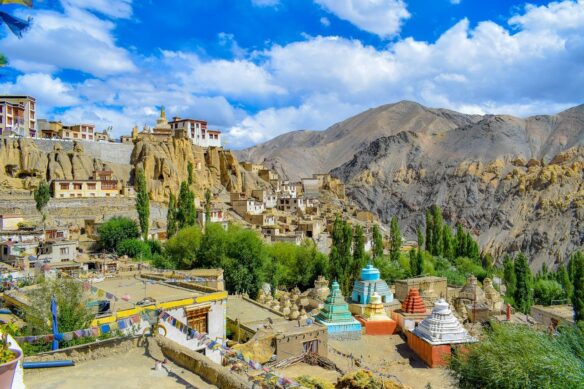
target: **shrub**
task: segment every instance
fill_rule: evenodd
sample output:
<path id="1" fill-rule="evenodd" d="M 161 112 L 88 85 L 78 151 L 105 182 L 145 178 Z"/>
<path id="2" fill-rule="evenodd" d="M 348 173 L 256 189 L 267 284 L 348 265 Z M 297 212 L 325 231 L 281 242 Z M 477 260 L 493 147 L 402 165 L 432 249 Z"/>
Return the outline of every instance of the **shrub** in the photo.
<path id="1" fill-rule="evenodd" d="M 563 288 L 558 282 L 553 280 L 540 279 L 535 282 L 534 288 L 534 292 L 535 304 L 550 305 L 555 301 L 562 300 L 567 298 L 566 293 Z"/>
<path id="2" fill-rule="evenodd" d="M 138 238 L 140 236 L 140 232 L 137 223 L 131 219 L 124 217 L 113 217 L 107 221 L 98 228 L 99 240 L 99 245 L 100 249 L 111 252 L 115 251 L 119 243 L 125 240 Z"/>
<path id="3" fill-rule="evenodd" d="M 127 239 L 120 242 L 117 247 L 116 250 L 119 255 L 126 255 L 131 258 L 136 259 L 149 259 L 151 256 L 151 247 L 148 243 L 143 241 L 139 239 Z"/>

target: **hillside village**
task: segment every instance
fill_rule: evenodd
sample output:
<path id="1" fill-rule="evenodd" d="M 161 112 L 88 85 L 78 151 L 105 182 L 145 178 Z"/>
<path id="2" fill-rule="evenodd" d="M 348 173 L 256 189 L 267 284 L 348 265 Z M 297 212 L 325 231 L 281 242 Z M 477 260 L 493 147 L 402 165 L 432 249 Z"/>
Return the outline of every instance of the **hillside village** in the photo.
<path id="1" fill-rule="evenodd" d="M 238 160 L 232 152 L 222 147 L 222 132 L 208 129 L 207 121 L 175 117 L 169 122 L 163 106 L 155 124 L 113 140 L 109 131 L 97 132 L 92 124 L 69 125 L 35 118 L 35 99 L 27 96 L 3 96 L 0 102 L 4 114 L 0 158 L 5 168 L 0 173 L 0 259 L 3 284 L 2 324 L 28 362 L 43 364 L 66 360 L 79 365 L 75 374 L 62 370 L 24 372 L 24 382 L 78 382 L 76 373 L 86 377 L 101 363 L 105 366 L 125 354 L 133 372 L 149 362 L 155 371 L 180 371 L 185 380 L 201 380 L 201 387 L 332 388 L 354 387 L 349 382 L 364 381 L 364 387 L 424 388 L 456 386 L 456 374 L 447 374 L 450 359 L 466 349 L 482 354 L 481 344 L 489 345 L 488 326 L 507 331 L 562 331 L 563 327 L 578 329 L 568 294 L 557 294 L 557 304 L 521 297 L 519 278 L 528 271 L 527 260 L 517 255 L 504 270 L 480 252 L 474 236 L 459 225 L 453 230 L 443 220 L 438 206 L 426 211 L 425 236 L 419 228 L 416 242 L 401 237 L 397 218 L 387 227 L 371 211 L 358 208 L 346 195 L 343 182 L 326 171 L 292 181 L 260 163 Z M 66 328 L 48 327 L 51 299 L 59 306 L 82 300 L 72 311 L 81 324 L 62 323 Z M 537 281 L 564 282 L 559 270 L 536 274 Z M 152 378 L 160 385 L 169 385 L 167 373 Z M 570 270 L 573 281 L 566 281 L 577 289 L 578 270 Z M 574 269 L 584 260 L 578 253 L 573 257 Z M 147 339 L 148 359 L 142 354 L 143 339 Z M 62 296 L 63 284 L 72 294 Z"/>

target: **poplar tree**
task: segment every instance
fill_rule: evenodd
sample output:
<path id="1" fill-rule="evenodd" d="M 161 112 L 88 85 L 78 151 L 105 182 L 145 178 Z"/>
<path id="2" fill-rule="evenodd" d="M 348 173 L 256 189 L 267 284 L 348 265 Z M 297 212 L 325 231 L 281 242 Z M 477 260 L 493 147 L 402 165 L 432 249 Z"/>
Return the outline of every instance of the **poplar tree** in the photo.
<path id="1" fill-rule="evenodd" d="M 50 190 L 49 185 L 46 181 L 42 181 L 36 189 L 35 188 L 34 195 L 35 204 L 37 211 L 41 214 L 43 225 L 43 232 L 45 228 L 45 224 L 47 216 L 45 211 L 44 211 L 50 199 Z"/>
<path id="2" fill-rule="evenodd" d="M 363 227 L 357 224 L 354 231 L 353 256 L 353 266 L 352 275 L 358 275 L 363 267 L 365 267 L 366 263 L 365 242 Z"/>
<path id="3" fill-rule="evenodd" d="M 383 238 L 379 227 L 377 224 L 374 224 L 372 230 L 372 234 L 373 246 L 372 250 L 373 258 L 380 258 L 383 256 L 384 252 Z"/>
<path id="4" fill-rule="evenodd" d="M 193 182 L 193 166 L 192 162 L 189 161 L 187 165 L 188 181 L 188 185 L 191 186 Z"/>
<path id="5" fill-rule="evenodd" d="M 580 252 L 573 255 L 572 261 L 574 262 L 573 267 L 573 284 L 572 305 L 574 309 L 574 319 L 578 322 L 584 321 L 584 254 Z"/>
<path id="6" fill-rule="evenodd" d="M 390 257 L 392 261 L 398 261 L 400 256 L 401 242 L 402 244 L 401 238 L 401 234 L 396 216 L 393 216 L 391 220 L 390 229 L 390 238 L 391 242 L 390 253 Z"/>
<path id="7" fill-rule="evenodd" d="M 431 212 L 428 208 L 425 215 L 426 227 L 425 231 L 426 235 L 425 242 L 426 240 L 426 245 L 425 247 L 427 252 L 433 253 L 434 251 L 433 238 L 433 217 Z"/>
<path id="8" fill-rule="evenodd" d="M 211 218 L 211 193 L 209 189 L 208 188 L 205 192 L 205 220 L 207 223 L 210 222 Z"/>
<path id="9" fill-rule="evenodd" d="M 176 234 L 177 230 L 177 226 L 176 213 L 177 213 L 175 196 L 171 193 L 170 195 L 167 216 L 167 239 L 169 239 Z"/>
<path id="10" fill-rule="evenodd" d="M 183 181 L 181 184 L 180 189 L 178 200 L 176 216 L 176 220 L 178 225 L 178 229 L 182 229 L 186 227 L 194 226 L 196 224 L 196 220 L 197 216 L 194 201 L 194 196 L 193 192 L 189 188 L 187 182 Z"/>
<path id="11" fill-rule="evenodd" d="M 456 255 L 457 257 L 461 257 L 465 256 L 466 248 L 466 235 L 465 235 L 463 227 L 462 227 L 461 223 L 457 223 L 456 226 L 456 235 L 455 239 L 456 247 Z"/>
<path id="12" fill-rule="evenodd" d="M 337 280 L 340 286 L 342 291 L 345 296 L 349 293 L 351 287 L 353 264 L 352 248 L 353 232 L 351 227 L 337 215 L 333 225 L 332 238 L 332 245 L 329 257 L 330 266 L 329 267 L 329 279 L 332 281 Z"/>
<path id="13" fill-rule="evenodd" d="M 417 238 L 418 248 L 419 250 L 423 250 L 424 242 L 424 237 L 422 231 L 420 227 L 418 227 L 417 230 Z"/>
<path id="14" fill-rule="evenodd" d="M 142 236 L 145 241 L 148 240 L 150 209 L 150 202 L 144 170 L 141 168 L 137 168 L 136 171 L 135 182 L 136 200 L 135 204 L 136 210 L 138 214 L 139 224 L 142 234 Z"/>
<path id="15" fill-rule="evenodd" d="M 420 274 L 419 270 L 418 269 L 418 262 L 416 250 L 413 249 L 409 251 L 409 261 L 411 277 L 412 276 L 414 277 Z"/>
<path id="16" fill-rule="evenodd" d="M 436 204 L 431 207 L 432 213 L 433 223 L 433 232 L 432 234 L 433 250 L 432 254 L 438 256 L 443 256 L 443 242 L 442 238 L 443 230 L 443 220 L 441 210 Z"/>
<path id="17" fill-rule="evenodd" d="M 450 227 L 446 224 L 444 224 L 443 229 L 442 237 L 443 245 L 442 243 L 443 249 L 443 256 L 451 261 L 453 261 L 455 257 L 455 251 L 454 244 Z"/>
<path id="18" fill-rule="evenodd" d="M 515 292 L 516 281 L 514 263 L 513 259 L 510 256 L 506 255 L 503 260 L 504 275 L 503 276 L 505 282 L 506 290 L 505 295 L 509 297 L 513 297 Z"/>
<path id="19" fill-rule="evenodd" d="M 572 297 L 573 291 L 573 286 L 568 274 L 568 272 L 566 268 L 563 263 L 558 266 L 558 268 L 556 272 L 556 279 L 562 286 L 565 291 L 567 296 L 569 299 Z"/>
<path id="20" fill-rule="evenodd" d="M 533 282 L 531 273 L 526 256 L 522 253 L 519 253 L 515 259 L 514 267 L 516 280 L 516 286 L 514 294 L 514 299 L 516 307 L 523 313 L 527 314 L 533 304 Z"/>

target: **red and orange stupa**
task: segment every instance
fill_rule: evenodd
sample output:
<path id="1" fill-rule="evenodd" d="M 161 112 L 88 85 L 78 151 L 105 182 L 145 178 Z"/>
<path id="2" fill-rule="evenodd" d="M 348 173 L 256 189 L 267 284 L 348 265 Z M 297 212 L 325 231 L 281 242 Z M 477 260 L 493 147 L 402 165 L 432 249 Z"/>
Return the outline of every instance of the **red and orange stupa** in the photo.
<path id="1" fill-rule="evenodd" d="M 411 331 L 415 326 L 418 323 L 425 319 L 428 313 L 423 300 L 417 287 L 409 289 L 407 297 L 402 303 L 401 309 L 397 310 L 392 313 L 392 318 L 396 321 L 399 328 L 403 331 L 407 330 Z"/>

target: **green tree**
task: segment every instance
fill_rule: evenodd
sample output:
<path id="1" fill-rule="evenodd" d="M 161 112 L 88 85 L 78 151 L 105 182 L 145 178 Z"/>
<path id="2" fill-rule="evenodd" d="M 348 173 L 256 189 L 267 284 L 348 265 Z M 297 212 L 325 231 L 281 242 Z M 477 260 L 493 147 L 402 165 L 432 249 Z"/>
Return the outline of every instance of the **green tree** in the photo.
<path id="1" fill-rule="evenodd" d="M 391 220 L 390 229 L 390 239 L 391 243 L 390 250 L 390 257 L 392 261 L 398 261 L 399 259 L 401 247 L 402 242 L 400 229 L 398 223 L 397 217 L 393 216 Z"/>
<path id="2" fill-rule="evenodd" d="M 43 225 L 43 229 L 45 228 L 45 224 L 47 216 L 45 211 L 44 211 L 50 199 L 50 190 L 49 185 L 46 181 L 42 181 L 39 185 L 34 192 L 34 198 L 37 211 L 41 214 L 42 218 Z"/>
<path id="3" fill-rule="evenodd" d="M 135 207 L 138 214 L 139 223 L 142 236 L 145 241 L 148 240 L 148 236 L 150 223 L 149 221 L 150 215 L 150 202 L 144 170 L 141 168 L 137 168 L 136 171 L 135 183 L 136 199 Z"/>
<path id="4" fill-rule="evenodd" d="M 53 280 L 43 279 L 35 288 L 30 290 L 27 294 L 27 298 L 29 302 L 24 309 L 24 315 L 27 325 L 27 331 L 34 335 L 47 334 L 52 332 L 52 316 L 50 308 L 52 298 L 55 297 L 57 304 L 57 319 L 60 332 L 68 332 L 88 328 L 95 315 L 90 308 L 87 307 L 83 292 L 82 283 L 70 278 L 59 278 Z"/>
<path id="5" fill-rule="evenodd" d="M 205 268 L 216 268 L 220 267 L 226 255 L 228 243 L 228 233 L 220 224 L 212 223 L 208 223 L 205 228 L 205 232 L 202 238 L 201 244 L 197 255 L 199 262 L 199 266 Z"/>
<path id="6" fill-rule="evenodd" d="M 443 256 L 451 261 L 453 261 L 455 257 L 455 251 L 454 242 L 452 236 L 451 227 L 444 223 L 443 227 L 442 238 Z"/>
<path id="7" fill-rule="evenodd" d="M 558 268 L 556 272 L 556 279 L 562 286 L 565 291 L 568 298 L 571 299 L 571 298 L 573 291 L 573 286 L 571 281 L 567 270 L 563 263 L 558 266 Z"/>
<path id="8" fill-rule="evenodd" d="M 557 281 L 553 280 L 545 279 L 541 278 L 534 282 L 534 297 L 535 303 L 547 306 L 557 303 L 561 300 L 565 299 L 566 295 L 565 291 L 562 287 Z"/>
<path id="9" fill-rule="evenodd" d="M 415 275 L 422 275 L 424 272 L 424 263 L 425 265 L 423 251 L 421 250 L 417 250 L 416 261 L 417 259 L 417 264 L 416 268 L 418 269 L 418 273 Z"/>
<path id="10" fill-rule="evenodd" d="M 353 256 L 354 271 L 360 271 L 366 264 L 365 241 L 364 231 L 362 226 L 357 225 L 354 230 Z"/>
<path id="11" fill-rule="evenodd" d="M 576 321 L 584 321 L 584 253 L 579 252 L 572 256 L 573 266 L 573 286 L 572 303 L 574 310 L 574 317 Z"/>
<path id="12" fill-rule="evenodd" d="M 420 227 L 418 227 L 417 230 L 417 238 L 418 248 L 419 250 L 423 250 L 424 248 L 424 237 L 422 231 Z"/>
<path id="13" fill-rule="evenodd" d="M 147 259 L 151 258 L 151 247 L 148 242 L 138 239 L 127 239 L 118 243 L 116 248 L 116 252 L 120 255 L 126 255 L 131 258 L 141 260 Z"/>
<path id="14" fill-rule="evenodd" d="M 433 220 L 432 224 L 433 230 L 432 234 L 433 244 L 433 250 L 432 254 L 436 256 L 443 256 L 443 241 L 442 237 L 443 229 L 443 221 L 441 209 L 436 204 L 431 207 L 432 218 Z"/>
<path id="15" fill-rule="evenodd" d="M 506 287 L 506 291 L 505 296 L 513 298 L 515 292 L 516 282 L 514 263 L 513 259 L 508 255 L 506 255 L 503 260 L 503 277 Z"/>
<path id="16" fill-rule="evenodd" d="M 194 201 L 194 196 L 193 192 L 189 188 L 188 183 L 183 181 L 181 184 L 180 189 L 177 208 L 176 217 L 178 228 L 181 229 L 188 227 L 194 226 L 196 223 L 197 215 L 195 206 Z"/>
<path id="17" fill-rule="evenodd" d="M 140 236 L 140 232 L 137 224 L 134 220 L 124 217 L 115 216 L 110 219 L 101 225 L 98 229 L 99 238 L 98 243 L 100 249 L 111 252 L 115 251 L 119 243 L 124 240 L 139 238 Z"/>
<path id="18" fill-rule="evenodd" d="M 434 229 L 433 222 L 433 217 L 432 213 L 430 209 L 426 210 L 425 218 L 426 226 L 425 231 L 426 235 L 425 239 L 426 245 L 425 247 L 427 252 L 433 253 L 434 251 L 434 244 L 433 233 Z"/>
<path id="19" fill-rule="evenodd" d="M 197 253 L 200 247 L 202 239 L 202 234 L 199 228 L 195 226 L 182 229 L 177 232 L 177 234 L 168 240 L 165 245 L 165 251 L 168 258 L 174 265 L 175 268 L 182 269 L 189 269 L 194 267 L 196 263 Z"/>
<path id="20" fill-rule="evenodd" d="M 514 301 L 517 309 L 518 309 L 522 312 L 527 314 L 533 304 L 533 284 L 532 277 L 527 258 L 523 253 L 519 253 L 515 259 L 514 267 L 516 280 L 516 286 L 514 294 Z"/>
<path id="21" fill-rule="evenodd" d="M 211 192 L 208 188 L 205 192 L 205 220 L 208 224 L 211 220 L 211 199 L 212 197 Z"/>
<path id="22" fill-rule="evenodd" d="M 384 248 L 383 239 L 379 226 L 376 224 L 374 224 L 372 230 L 372 234 L 373 246 L 372 250 L 373 258 L 379 258 L 383 257 L 384 252 Z"/>
<path id="23" fill-rule="evenodd" d="M 337 216 L 333 225 L 332 238 L 332 245 L 329 257 L 329 280 L 337 280 L 344 295 L 348 295 L 351 288 L 354 277 L 352 273 L 353 267 L 352 247 L 353 239 L 353 232 L 351 227 L 348 223 Z"/>
<path id="24" fill-rule="evenodd" d="M 167 238 L 169 239 L 175 235 L 178 229 L 177 221 L 176 217 L 177 215 L 176 202 L 174 194 L 170 193 L 168 209 L 167 214 Z"/>
<path id="25" fill-rule="evenodd" d="M 456 235 L 455 239 L 456 247 L 456 256 L 458 257 L 462 257 L 467 256 L 466 247 L 466 236 L 463 228 L 461 224 L 457 222 L 456 227 Z"/>
<path id="26" fill-rule="evenodd" d="M 189 161 L 187 165 L 188 181 L 187 180 L 189 188 L 193 183 L 193 166 L 192 162 Z"/>
<path id="27" fill-rule="evenodd" d="M 416 250 L 411 250 L 409 251 L 409 255 L 410 275 L 414 277 L 420 274 L 421 271 L 418 268 L 418 263 Z"/>
<path id="28" fill-rule="evenodd" d="M 557 336 L 549 336 L 544 332 L 527 326 L 492 323 L 492 330 L 485 331 L 480 342 L 465 346 L 464 352 L 452 353 L 452 358 L 449 363 L 449 368 L 458 388 L 467 389 L 548 388 L 584 388 L 584 376 L 583 361 L 571 347 L 581 347 L 577 338 L 582 336 L 578 328 L 567 328 Z"/>

